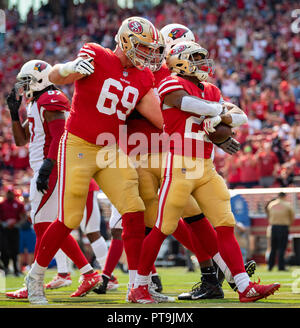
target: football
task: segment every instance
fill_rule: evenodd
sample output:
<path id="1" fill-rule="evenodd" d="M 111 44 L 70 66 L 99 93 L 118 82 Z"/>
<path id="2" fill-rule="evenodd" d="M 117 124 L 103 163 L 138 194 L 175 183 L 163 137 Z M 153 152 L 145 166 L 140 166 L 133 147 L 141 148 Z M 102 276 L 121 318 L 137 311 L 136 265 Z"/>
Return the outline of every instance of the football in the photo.
<path id="1" fill-rule="evenodd" d="M 219 123 L 215 128 L 216 131 L 212 133 L 209 133 L 208 137 L 212 142 L 217 144 L 220 143 L 224 142 L 229 137 L 233 135 L 233 132 L 231 127 L 230 126 L 223 123 Z"/>

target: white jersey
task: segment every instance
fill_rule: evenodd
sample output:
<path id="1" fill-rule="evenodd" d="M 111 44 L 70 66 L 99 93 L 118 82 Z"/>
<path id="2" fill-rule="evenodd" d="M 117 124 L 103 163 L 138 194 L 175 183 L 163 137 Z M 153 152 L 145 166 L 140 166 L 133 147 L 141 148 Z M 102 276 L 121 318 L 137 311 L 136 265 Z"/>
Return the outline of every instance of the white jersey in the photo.
<path id="1" fill-rule="evenodd" d="M 44 113 L 47 109 L 47 111 L 62 111 L 64 112 L 69 110 L 69 103 L 67 98 L 61 91 L 57 90 L 49 90 L 40 96 L 37 101 L 32 102 L 31 101 L 27 107 L 27 114 L 29 125 L 30 136 L 29 149 L 29 159 L 30 165 L 33 171 L 37 172 L 41 166 L 48 153 L 51 140 L 51 135 L 50 135 L 47 122 L 45 120 Z"/>

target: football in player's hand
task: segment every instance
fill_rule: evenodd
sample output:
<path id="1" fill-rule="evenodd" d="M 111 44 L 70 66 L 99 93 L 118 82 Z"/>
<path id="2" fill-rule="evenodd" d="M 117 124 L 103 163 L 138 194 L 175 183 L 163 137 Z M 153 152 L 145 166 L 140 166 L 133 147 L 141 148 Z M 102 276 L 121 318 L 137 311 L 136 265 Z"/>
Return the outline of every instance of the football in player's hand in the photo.
<path id="1" fill-rule="evenodd" d="M 221 123 L 214 127 L 216 131 L 212 133 L 209 133 L 208 138 L 214 143 L 218 144 L 223 142 L 229 138 L 229 137 L 234 135 L 231 127 L 230 126 L 223 123 Z"/>

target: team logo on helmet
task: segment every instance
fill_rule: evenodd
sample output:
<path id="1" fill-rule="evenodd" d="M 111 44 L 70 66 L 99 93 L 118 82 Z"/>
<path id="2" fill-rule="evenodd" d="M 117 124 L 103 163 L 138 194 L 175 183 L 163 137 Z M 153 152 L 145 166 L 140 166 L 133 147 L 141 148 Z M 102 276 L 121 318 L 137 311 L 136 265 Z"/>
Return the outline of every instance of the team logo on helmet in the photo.
<path id="1" fill-rule="evenodd" d="M 170 37 L 174 40 L 180 38 L 185 35 L 188 31 L 187 29 L 181 28 L 176 28 L 172 29 L 168 35 Z"/>
<path id="2" fill-rule="evenodd" d="M 128 26 L 131 31 L 135 33 L 140 34 L 143 32 L 143 28 L 141 24 L 137 21 L 133 21 L 129 23 Z"/>
<path id="3" fill-rule="evenodd" d="M 47 64 L 40 62 L 38 63 L 36 63 L 34 67 L 34 70 L 36 70 L 40 72 L 44 70 L 47 66 Z"/>
<path id="4" fill-rule="evenodd" d="M 187 47 L 186 45 L 181 45 L 176 47 L 175 47 L 171 50 L 170 54 L 172 55 L 176 55 L 185 50 Z"/>

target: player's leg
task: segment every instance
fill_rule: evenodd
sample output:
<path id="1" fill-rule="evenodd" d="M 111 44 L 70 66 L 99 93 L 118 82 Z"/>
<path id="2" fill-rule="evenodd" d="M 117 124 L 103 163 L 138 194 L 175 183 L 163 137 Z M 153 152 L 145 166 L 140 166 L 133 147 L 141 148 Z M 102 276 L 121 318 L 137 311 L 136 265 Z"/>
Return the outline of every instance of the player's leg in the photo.
<path id="1" fill-rule="evenodd" d="M 83 220 L 81 222 L 80 227 L 83 233 L 85 233 L 91 245 L 93 251 L 95 255 L 97 261 L 101 269 L 103 270 L 108 250 L 106 242 L 104 238 L 100 232 L 100 226 L 101 216 L 97 198 L 98 191 L 90 191 L 87 198 L 86 205 L 84 212 Z"/>
<path id="2" fill-rule="evenodd" d="M 122 216 L 122 222 L 123 230 L 122 237 L 128 263 L 129 274 L 129 278 L 133 279 L 137 270 L 141 247 L 144 237 L 145 232 L 144 215 L 145 206 L 139 195 L 138 182 L 138 175 L 129 158 L 122 152 L 115 151 L 115 154 L 107 157 L 114 158 L 114 162 L 97 172 L 94 176 L 94 178 L 103 191 Z"/>
<path id="3" fill-rule="evenodd" d="M 58 186 L 58 219 L 51 224 L 43 236 L 41 241 L 36 260 L 26 279 L 27 283 L 27 287 L 32 286 L 32 301 L 35 302 L 43 292 L 42 288 L 44 273 L 51 260 L 60 247 L 72 260 L 73 253 L 69 250 L 73 240 L 69 233 L 79 226 L 82 218 L 88 191 L 90 181 L 94 173 L 97 169 L 96 161 L 97 147 L 88 143 L 83 140 L 66 132 L 61 138 L 58 160 L 59 175 Z M 72 247 L 76 250 L 76 261 L 80 260 L 82 266 L 79 268 L 82 272 L 89 264 L 84 256 L 81 252 L 78 245 L 74 239 Z M 89 270 L 85 275 L 88 280 L 92 279 L 92 283 L 90 289 L 99 282 L 101 276 L 89 276 L 94 274 L 93 270 Z M 87 287 L 84 280 L 80 287 Z M 77 296 L 79 290 L 71 296 Z M 79 152 L 84 154 L 84 156 L 78 156 Z M 28 288 L 29 298 L 31 293 Z"/>
<path id="4" fill-rule="evenodd" d="M 187 181 L 182 174 L 181 169 L 175 168 L 173 167 L 174 161 L 173 155 L 168 153 L 163 161 L 166 164 L 162 167 L 163 173 L 163 181 L 160 189 L 158 213 L 156 223 L 150 233 L 145 239 L 143 243 L 138 271 L 135 281 L 134 286 L 129 295 L 129 300 L 133 302 L 142 303 L 153 303 L 154 301 L 148 292 L 149 276 L 154 262 L 162 244 L 166 237 L 171 234 L 176 230 L 179 220 L 182 215 L 190 194 L 193 189 L 193 181 L 191 180 Z"/>
<path id="5" fill-rule="evenodd" d="M 221 256 L 231 272 L 238 289 L 240 297 L 240 301 L 245 302 L 252 302 L 269 295 L 279 288 L 279 285 L 273 284 L 265 286 L 251 283 L 248 275 L 245 270 L 244 264 L 240 248 L 235 238 L 234 231 L 235 220 L 231 211 L 230 200 L 230 195 L 223 178 L 216 173 L 213 164 L 210 160 L 206 160 L 204 166 L 204 177 L 201 181 L 199 186 L 194 190 L 193 195 L 201 208 L 215 228 L 217 233 L 218 247 Z M 246 293 L 253 287 L 255 291 L 255 296 L 250 296 Z"/>
<path id="6" fill-rule="evenodd" d="M 111 233 L 111 242 L 106 259 L 104 267 L 102 271 L 102 283 L 96 288 L 93 291 L 99 294 L 105 294 L 109 284 L 112 274 L 120 259 L 123 252 L 122 227 L 122 216 L 112 204 L 111 207 L 111 216 L 109 221 L 109 225 Z"/>

